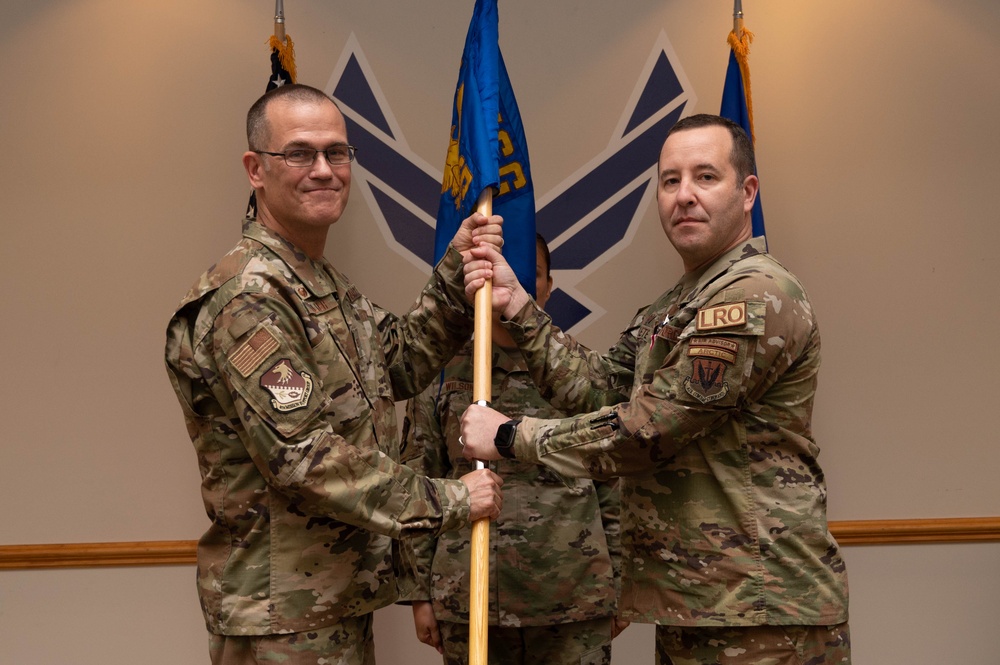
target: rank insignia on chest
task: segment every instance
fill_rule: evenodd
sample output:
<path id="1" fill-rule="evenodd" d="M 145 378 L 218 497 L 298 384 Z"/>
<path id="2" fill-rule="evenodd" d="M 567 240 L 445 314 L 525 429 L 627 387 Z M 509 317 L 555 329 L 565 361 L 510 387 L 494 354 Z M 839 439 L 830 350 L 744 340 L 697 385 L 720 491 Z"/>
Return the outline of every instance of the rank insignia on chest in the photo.
<path id="1" fill-rule="evenodd" d="M 714 330 L 744 326 L 747 321 L 746 302 L 741 302 L 723 304 L 704 308 L 698 310 L 696 327 L 698 331 Z"/>
<path id="2" fill-rule="evenodd" d="M 728 383 L 724 381 L 727 365 L 723 361 L 702 357 L 696 357 L 692 363 L 691 376 L 685 378 L 684 385 L 687 392 L 703 404 L 721 399 L 727 395 L 729 391 Z"/>
<path id="3" fill-rule="evenodd" d="M 306 406 L 310 397 L 313 385 L 311 376 L 307 373 L 294 370 L 290 361 L 286 358 L 282 358 L 260 377 L 260 386 L 268 391 L 272 397 L 271 404 L 276 410 L 284 412 L 291 411 Z"/>

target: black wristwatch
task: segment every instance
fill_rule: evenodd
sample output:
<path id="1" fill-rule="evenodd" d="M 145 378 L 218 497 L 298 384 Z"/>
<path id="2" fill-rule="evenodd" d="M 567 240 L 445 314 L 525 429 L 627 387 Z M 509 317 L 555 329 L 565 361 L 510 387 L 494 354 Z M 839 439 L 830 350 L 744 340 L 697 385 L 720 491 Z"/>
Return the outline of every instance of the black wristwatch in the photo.
<path id="1" fill-rule="evenodd" d="M 500 455 L 507 459 L 515 459 L 514 448 L 513 449 L 517 427 L 521 421 L 520 420 L 511 419 L 505 423 L 501 424 L 498 428 L 494 441 L 495 446 Z"/>

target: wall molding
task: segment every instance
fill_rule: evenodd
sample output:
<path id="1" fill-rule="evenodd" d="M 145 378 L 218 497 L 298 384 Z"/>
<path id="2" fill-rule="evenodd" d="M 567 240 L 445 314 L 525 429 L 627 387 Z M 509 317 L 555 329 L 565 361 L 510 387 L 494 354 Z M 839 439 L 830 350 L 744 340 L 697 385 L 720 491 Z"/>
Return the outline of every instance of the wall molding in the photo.
<path id="1" fill-rule="evenodd" d="M 0 569 L 22 569 L 137 566 L 195 564 L 196 541 L 190 540 L 160 541 L 11 545 L 0 545 Z M 1000 542 L 1000 517 L 979 517 L 973 518 L 832 521 L 829 528 L 841 545 L 860 545 L 915 544 L 986 542 Z"/>

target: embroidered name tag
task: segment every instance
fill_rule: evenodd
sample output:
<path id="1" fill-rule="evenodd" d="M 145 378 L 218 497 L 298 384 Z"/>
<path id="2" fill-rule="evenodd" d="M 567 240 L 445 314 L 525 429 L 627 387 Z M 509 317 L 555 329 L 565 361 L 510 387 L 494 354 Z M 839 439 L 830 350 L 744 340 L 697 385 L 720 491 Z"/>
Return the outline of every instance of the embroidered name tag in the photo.
<path id="1" fill-rule="evenodd" d="M 442 392 L 455 392 L 459 391 L 464 392 L 472 392 L 473 388 L 473 383 L 456 379 L 448 379 L 443 382 L 442 387 Z"/>
<path id="2" fill-rule="evenodd" d="M 700 331 L 713 330 L 743 326 L 747 323 L 746 303 L 741 301 L 736 303 L 727 303 L 698 310 L 696 329 Z"/>

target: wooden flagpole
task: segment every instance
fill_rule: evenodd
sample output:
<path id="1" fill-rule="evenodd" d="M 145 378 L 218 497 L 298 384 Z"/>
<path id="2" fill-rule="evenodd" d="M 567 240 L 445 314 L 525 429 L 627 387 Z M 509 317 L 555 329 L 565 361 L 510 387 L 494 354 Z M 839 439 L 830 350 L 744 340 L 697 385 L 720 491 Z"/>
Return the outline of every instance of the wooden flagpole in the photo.
<path id="1" fill-rule="evenodd" d="M 487 665 L 488 625 L 489 555 L 490 524 L 488 518 L 482 518 L 473 523 L 471 539 L 469 652 L 470 656 L 469 665 Z M 488 406 L 491 400 L 492 358 L 492 281 L 488 280 L 475 294 L 473 401 L 482 406 Z M 477 211 L 489 218 L 492 214 L 492 188 L 487 187 L 480 195 L 477 205 Z M 476 461 L 477 469 L 485 468 L 485 463 Z"/>

